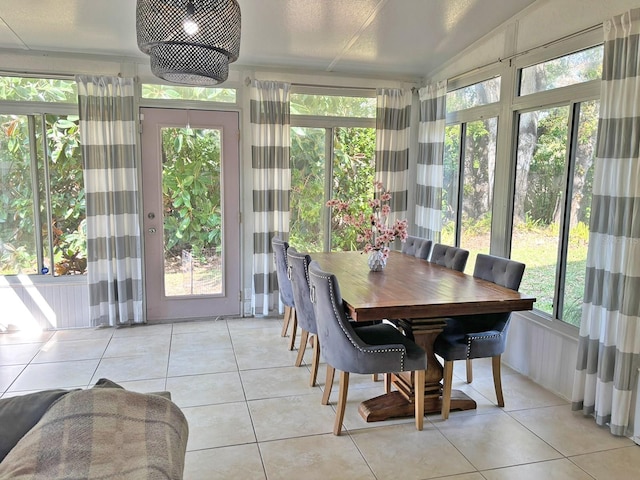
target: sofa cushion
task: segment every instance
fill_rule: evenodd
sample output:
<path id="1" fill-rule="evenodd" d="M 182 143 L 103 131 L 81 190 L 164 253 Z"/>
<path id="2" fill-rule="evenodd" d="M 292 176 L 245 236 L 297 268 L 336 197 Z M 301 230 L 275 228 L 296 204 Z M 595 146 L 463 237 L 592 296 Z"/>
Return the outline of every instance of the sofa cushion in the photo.
<path id="1" fill-rule="evenodd" d="M 0 477 L 21 480 L 41 478 L 112 479 L 133 478 L 158 479 L 182 479 L 188 432 L 187 421 L 180 409 L 172 402 L 160 396 L 133 392 L 118 388 L 91 388 L 67 393 L 54 403 L 35 426 L 25 434 L 0 464 Z"/>
<path id="2" fill-rule="evenodd" d="M 49 407 L 56 401 L 69 391 L 59 389 L 44 391 L 2 399 L 0 399 L 0 439 L 0 463 L 4 458 L 15 445 L 40 419 Z"/>

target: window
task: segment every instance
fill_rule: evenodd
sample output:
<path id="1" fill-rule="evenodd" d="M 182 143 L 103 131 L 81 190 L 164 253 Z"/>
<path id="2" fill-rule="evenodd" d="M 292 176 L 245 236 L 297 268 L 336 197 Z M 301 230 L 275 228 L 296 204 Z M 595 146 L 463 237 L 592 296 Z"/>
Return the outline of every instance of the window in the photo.
<path id="1" fill-rule="evenodd" d="M 290 233 L 290 241 L 306 251 L 351 250 L 355 243 L 355 234 L 339 229 L 337 224 L 332 224 L 328 214 L 329 210 L 325 205 L 330 198 L 357 198 L 368 199 L 373 197 L 376 100 L 373 91 L 370 96 L 344 96 L 333 94 L 315 94 L 306 92 L 291 94 L 291 159 L 292 171 Z"/>
<path id="2" fill-rule="evenodd" d="M 76 105 L 57 107 L 55 103 L 64 104 L 76 100 L 76 86 L 73 81 L 61 80 L 0 77 L 0 199 L 0 275 L 27 274 L 71 275 L 86 273 L 85 200 L 77 109 Z M 39 113 L 19 114 L 10 112 L 16 101 L 22 110 L 43 110 Z M 1 103 L 7 100 L 15 102 L 11 105 Z"/>
<path id="3" fill-rule="evenodd" d="M 521 69 L 519 91 L 521 95 L 528 95 L 534 93 L 577 84 L 592 80 L 597 80 L 601 78 L 603 57 L 603 46 L 598 46 Z"/>
<path id="4" fill-rule="evenodd" d="M 522 102 L 516 118 L 517 139 L 515 149 L 516 157 L 511 236 L 511 257 L 528 265 L 520 289 L 537 297 L 535 308 L 552 318 L 578 327 L 580 323 L 589 232 L 589 220 L 599 104 L 599 87 L 595 84 L 591 90 L 582 88 L 578 96 L 574 87 L 589 80 L 601 78 L 602 45 L 521 69 L 520 92 L 529 98 Z M 555 91 L 552 104 L 545 104 L 542 92 L 566 86 L 562 91 Z"/>
<path id="5" fill-rule="evenodd" d="M 444 176 L 442 202 L 442 223 L 441 242 L 469 250 L 470 255 L 465 272 L 472 273 L 475 262 L 475 256 L 479 253 L 489 253 L 491 236 L 491 226 L 498 127 L 497 111 L 495 106 L 489 110 L 474 108 L 497 103 L 500 97 L 500 76 L 447 93 L 448 124 L 445 131 Z"/>
<path id="6" fill-rule="evenodd" d="M 142 98 L 149 99 L 176 100 L 186 100 L 229 103 L 236 103 L 236 90 L 228 88 L 196 87 L 188 87 L 171 85 L 153 84 L 142 84 Z"/>
<path id="7" fill-rule="evenodd" d="M 536 296 L 536 308 L 550 315 L 573 325 L 579 326 L 587 254 L 592 181 L 599 101 L 591 101 L 541 109 L 520 114 L 519 119 L 511 257 L 527 264 L 527 269 L 520 289 Z"/>

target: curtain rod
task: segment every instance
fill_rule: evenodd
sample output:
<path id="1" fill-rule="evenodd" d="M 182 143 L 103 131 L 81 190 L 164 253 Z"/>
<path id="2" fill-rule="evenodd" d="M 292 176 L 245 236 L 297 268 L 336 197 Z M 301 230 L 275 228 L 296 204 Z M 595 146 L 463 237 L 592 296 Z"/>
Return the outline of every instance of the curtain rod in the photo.
<path id="1" fill-rule="evenodd" d="M 358 91 L 367 90 L 375 90 L 380 87 L 368 87 L 346 86 L 334 85 L 318 84 L 304 83 L 290 82 L 292 86 L 299 87 L 322 88 L 330 89 L 349 90 L 360 90 Z M 247 76 L 244 82 L 247 87 L 251 84 L 252 78 Z M 399 82 L 402 83 L 413 83 L 415 86 L 415 82 Z M 372 81 L 376 81 L 373 78 Z"/>
<path id="2" fill-rule="evenodd" d="M 472 69 L 449 78 L 448 81 L 454 81 L 471 73 L 499 63 L 512 60 L 521 56 L 537 50 L 546 48 L 550 46 L 564 41 L 596 30 L 602 27 L 603 23 L 599 23 L 562 37 L 528 49 L 522 52 L 519 52 L 509 56 L 501 58 L 500 57 L 496 60 L 480 66 L 472 68 Z"/>

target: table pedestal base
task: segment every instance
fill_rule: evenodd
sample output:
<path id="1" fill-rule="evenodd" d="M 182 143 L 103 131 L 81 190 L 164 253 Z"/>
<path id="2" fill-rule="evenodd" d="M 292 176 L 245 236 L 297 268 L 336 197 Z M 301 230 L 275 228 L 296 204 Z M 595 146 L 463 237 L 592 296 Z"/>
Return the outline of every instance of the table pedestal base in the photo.
<path id="1" fill-rule="evenodd" d="M 408 401 L 402 393 L 398 391 L 393 392 L 376 397 L 362 402 L 359 406 L 359 412 L 363 419 L 368 422 L 373 422 L 387 420 L 392 418 L 405 417 L 413 417 L 415 414 L 415 408 L 414 403 Z M 457 390 L 452 390 L 451 405 L 451 411 L 458 410 L 466 410 L 475 409 L 477 405 L 475 401 L 462 392 Z M 439 413 L 441 410 L 441 396 L 427 396 L 425 399 L 425 414 L 432 413 Z"/>

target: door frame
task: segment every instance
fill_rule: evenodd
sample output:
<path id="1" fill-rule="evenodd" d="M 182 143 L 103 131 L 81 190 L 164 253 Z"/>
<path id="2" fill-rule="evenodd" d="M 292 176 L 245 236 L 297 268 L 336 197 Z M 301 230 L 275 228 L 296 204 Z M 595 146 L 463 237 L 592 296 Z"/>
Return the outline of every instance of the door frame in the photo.
<path id="1" fill-rule="evenodd" d="M 242 279 L 240 211 L 241 190 L 240 175 L 240 112 L 232 110 L 196 110 L 184 108 L 148 107 L 140 106 L 140 115 L 142 130 L 140 135 L 142 212 L 141 224 L 143 241 L 144 299 L 145 316 L 148 323 L 159 323 L 172 321 L 216 318 L 220 316 L 238 316 L 242 314 Z M 217 128 L 221 130 L 221 205 L 223 212 L 223 251 L 225 255 L 223 262 L 225 284 L 221 295 L 206 295 L 194 297 L 165 297 L 164 292 L 164 274 L 150 273 L 149 264 L 154 248 L 147 248 L 151 228 L 156 228 L 156 233 L 162 235 L 161 214 L 149 219 L 150 209 L 162 204 L 161 178 L 162 170 L 156 162 L 154 176 L 148 176 L 149 155 L 160 159 L 160 130 L 165 127 L 183 127 L 187 125 L 196 128 Z M 155 275 L 163 277 L 159 289 L 149 281 Z M 154 181 L 157 188 L 152 187 L 151 193 L 144 188 Z M 160 262 L 164 266 L 164 253 Z M 233 258 L 227 258 L 227 251 Z"/>

